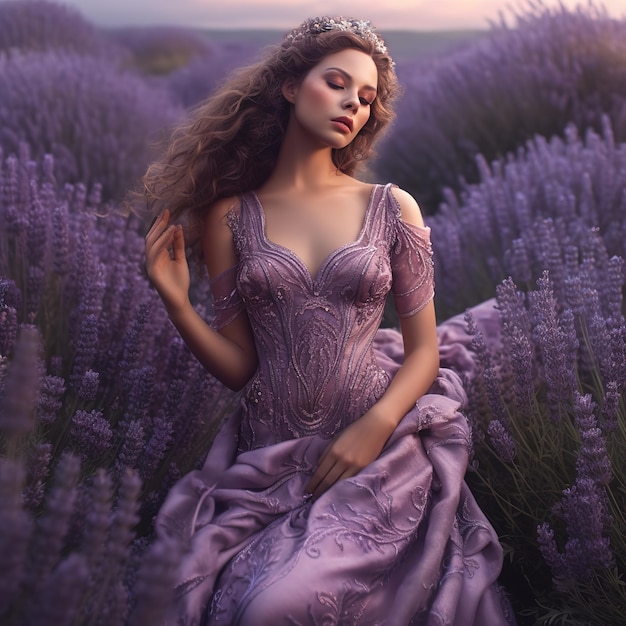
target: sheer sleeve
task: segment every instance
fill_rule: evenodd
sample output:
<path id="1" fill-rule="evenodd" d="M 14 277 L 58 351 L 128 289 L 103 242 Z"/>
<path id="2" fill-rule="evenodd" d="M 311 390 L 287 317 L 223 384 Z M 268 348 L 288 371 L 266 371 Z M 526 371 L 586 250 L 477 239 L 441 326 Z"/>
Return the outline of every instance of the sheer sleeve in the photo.
<path id="1" fill-rule="evenodd" d="M 391 262 L 393 282 L 392 291 L 398 316 L 402 318 L 409 317 L 420 311 L 434 296 L 434 271 L 432 247 L 430 240 L 430 228 L 417 226 L 407 222 L 398 217 L 396 223 L 396 237 L 391 249 Z"/>
<path id="2" fill-rule="evenodd" d="M 214 317 L 212 325 L 216 330 L 223 328 L 235 319 L 244 309 L 244 304 L 236 285 L 236 277 L 238 265 L 235 265 L 210 280 L 210 286 L 213 297 Z"/>

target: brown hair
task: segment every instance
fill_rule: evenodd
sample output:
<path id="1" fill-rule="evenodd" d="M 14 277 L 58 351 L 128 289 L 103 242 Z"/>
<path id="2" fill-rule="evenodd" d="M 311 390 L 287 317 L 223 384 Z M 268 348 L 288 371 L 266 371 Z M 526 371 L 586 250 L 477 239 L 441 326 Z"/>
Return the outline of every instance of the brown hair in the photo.
<path id="1" fill-rule="evenodd" d="M 189 118 L 172 132 L 168 148 L 161 159 L 151 164 L 143 178 L 148 205 L 153 211 L 168 207 L 174 220 L 188 213 L 192 228 L 190 244 L 195 246 L 198 227 L 208 209 L 216 200 L 256 189 L 269 177 L 275 165 L 289 117 L 290 106 L 282 94 L 282 86 L 288 77 L 299 81 L 327 55 L 349 48 L 360 50 L 371 56 L 378 70 L 377 96 L 372 105 L 369 120 L 351 143 L 342 149 L 333 149 L 332 160 L 342 173 L 353 174 L 358 162 L 371 156 L 373 141 L 393 118 L 391 104 L 398 92 L 398 83 L 390 56 L 377 50 L 373 42 L 348 31 L 333 30 L 292 40 L 287 39 L 281 44 L 270 49 L 258 64 L 235 71 L 216 94 L 193 110 Z"/>

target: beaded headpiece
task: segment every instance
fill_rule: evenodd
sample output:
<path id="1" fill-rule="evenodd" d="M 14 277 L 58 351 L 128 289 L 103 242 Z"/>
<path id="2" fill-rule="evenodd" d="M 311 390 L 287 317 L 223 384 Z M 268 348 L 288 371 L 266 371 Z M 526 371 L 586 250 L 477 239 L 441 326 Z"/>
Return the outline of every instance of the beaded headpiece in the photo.
<path id="1" fill-rule="evenodd" d="M 306 19 L 299 27 L 294 29 L 286 36 L 285 41 L 290 43 L 295 42 L 307 36 L 313 36 L 325 32 L 334 30 L 351 32 L 361 38 L 374 44 L 375 52 L 383 54 L 387 54 L 387 48 L 383 40 L 374 30 L 369 21 L 350 19 L 346 19 L 342 17 L 332 18 L 325 16 Z"/>

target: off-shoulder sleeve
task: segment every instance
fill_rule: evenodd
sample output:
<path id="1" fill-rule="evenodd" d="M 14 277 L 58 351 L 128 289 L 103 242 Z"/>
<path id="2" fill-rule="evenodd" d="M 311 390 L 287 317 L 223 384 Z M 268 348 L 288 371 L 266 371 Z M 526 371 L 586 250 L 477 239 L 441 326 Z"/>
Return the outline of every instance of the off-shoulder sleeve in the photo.
<path id="1" fill-rule="evenodd" d="M 223 328 L 241 314 L 245 307 L 236 285 L 237 264 L 219 274 L 210 280 L 210 286 L 213 297 L 214 317 L 212 325 L 216 330 Z"/>
<path id="2" fill-rule="evenodd" d="M 417 226 L 407 222 L 398 217 L 396 221 L 395 239 L 391 248 L 391 262 L 393 282 L 392 288 L 396 309 L 399 317 L 409 317 L 420 311 L 434 296 L 434 272 L 432 247 L 430 240 L 430 228 Z"/>

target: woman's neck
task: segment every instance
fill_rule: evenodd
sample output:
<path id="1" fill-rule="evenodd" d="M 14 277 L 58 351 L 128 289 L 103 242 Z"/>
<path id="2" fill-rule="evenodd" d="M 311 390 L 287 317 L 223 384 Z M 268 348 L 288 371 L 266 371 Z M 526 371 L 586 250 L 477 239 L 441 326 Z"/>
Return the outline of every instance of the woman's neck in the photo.
<path id="1" fill-rule="evenodd" d="M 295 129 L 290 124 L 284 137 L 275 167 L 267 182 L 262 186 L 267 189 L 315 190 L 338 184 L 344 175 L 340 173 L 332 160 L 332 148 L 313 141 L 311 137 Z"/>

